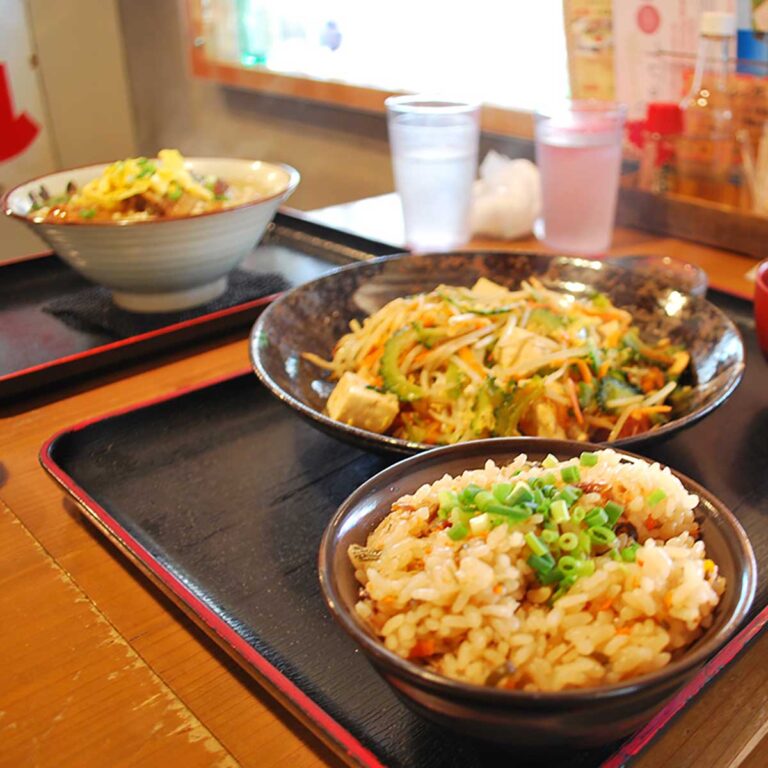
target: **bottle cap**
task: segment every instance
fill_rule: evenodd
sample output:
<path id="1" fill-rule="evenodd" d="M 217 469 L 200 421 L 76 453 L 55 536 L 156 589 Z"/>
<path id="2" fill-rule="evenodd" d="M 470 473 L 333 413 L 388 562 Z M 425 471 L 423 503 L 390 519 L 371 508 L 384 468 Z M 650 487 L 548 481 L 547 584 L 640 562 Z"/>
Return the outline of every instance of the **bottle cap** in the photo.
<path id="1" fill-rule="evenodd" d="M 682 133 L 683 128 L 683 116 L 682 111 L 679 105 L 675 103 L 659 102 L 652 102 L 647 105 L 646 131 L 667 135 Z"/>
<path id="2" fill-rule="evenodd" d="M 717 37 L 732 36 L 736 34 L 736 19 L 734 14 L 726 12 L 713 11 L 702 12 L 700 23 L 700 35 Z"/>

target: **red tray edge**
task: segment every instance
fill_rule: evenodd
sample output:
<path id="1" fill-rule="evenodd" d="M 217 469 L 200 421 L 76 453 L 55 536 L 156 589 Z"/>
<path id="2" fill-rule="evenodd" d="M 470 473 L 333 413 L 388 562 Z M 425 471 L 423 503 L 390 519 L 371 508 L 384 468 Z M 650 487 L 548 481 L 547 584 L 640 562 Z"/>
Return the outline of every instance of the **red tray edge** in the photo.
<path id="1" fill-rule="evenodd" d="M 276 293 L 209 313 L 187 320 L 175 323 L 150 331 L 107 343 L 79 352 L 61 357 L 0 376 L 0 384 L 22 378 L 33 373 L 62 365 L 71 362 L 97 356 L 109 351 L 133 345 L 154 338 L 167 335 L 189 327 L 193 327 L 232 315 L 247 312 L 270 303 L 279 297 L 281 293 Z"/>
<path id="2" fill-rule="evenodd" d="M 157 563 L 142 545 L 127 532 L 113 517 L 52 459 L 51 450 L 54 443 L 66 434 L 80 431 L 95 423 L 177 398 L 252 373 L 248 368 L 202 382 L 86 419 L 58 431 L 45 441 L 39 452 L 39 463 L 51 477 L 95 517 L 123 546 L 226 643 L 301 711 L 354 761 L 365 768 L 386 768 L 377 757 L 297 686 L 287 678 L 214 613 L 181 582 Z M 600 768 L 620 768 L 639 755 L 671 722 L 675 716 L 745 648 L 758 635 L 768 622 L 768 604 L 707 662 L 699 670 L 648 723 L 627 739 L 618 750 L 601 764 Z"/>
<path id="3" fill-rule="evenodd" d="M 55 481 L 101 522 L 104 527 L 173 594 L 190 608 L 216 635 L 256 669 L 258 673 L 301 711 L 357 764 L 369 768 L 385 768 L 381 762 L 350 733 L 248 643 L 212 611 L 185 585 L 160 565 L 138 541 L 127 531 L 92 497 L 51 458 L 51 450 L 54 442 L 65 434 L 79 431 L 93 423 L 138 409 L 171 400 L 192 392 L 245 375 L 246 371 L 240 371 L 187 387 L 183 389 L 82 421 L 70 428 L 64 428 L 53 435 L 41 447 L 39 458 L 42 467 Z"/>

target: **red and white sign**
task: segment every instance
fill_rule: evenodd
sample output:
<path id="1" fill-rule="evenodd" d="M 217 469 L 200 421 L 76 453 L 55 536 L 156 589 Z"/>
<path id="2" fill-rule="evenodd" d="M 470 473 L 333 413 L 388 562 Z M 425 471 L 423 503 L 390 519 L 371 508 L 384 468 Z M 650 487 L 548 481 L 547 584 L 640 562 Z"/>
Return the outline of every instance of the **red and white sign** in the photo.
<path id="1" fill-rule="evenodd" d="M 0 162 L 9 160 L 28 149 L 40 131 L 40 125 L 36 122 L 25 112 L 18 114 L 14 112 L 13 99 L 5 63 L 0 62 Z"/>
<path id="2" fill-rule="evenodd" d="M 57 165 L 45 116 L 44 99 L 33 57 L 34 47 L 25 11 L 25 0 L 0 0 L 0 194 L 18 184 L 30 179 L 57 170 Z M 0 211 L 0 262 L 26 253 L 44 250 L 46 246 L 19 223 L 6 217 Z"/>

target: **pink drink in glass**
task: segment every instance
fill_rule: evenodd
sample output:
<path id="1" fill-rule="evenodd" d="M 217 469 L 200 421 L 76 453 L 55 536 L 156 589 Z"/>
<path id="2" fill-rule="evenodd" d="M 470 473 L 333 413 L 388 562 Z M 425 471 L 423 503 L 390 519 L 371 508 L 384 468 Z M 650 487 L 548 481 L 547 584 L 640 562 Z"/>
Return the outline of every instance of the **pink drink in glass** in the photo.
<path id="1" fill-rule="evenodd" d="M 593 256 L 603 255 L 610 246 L 615 215 L 621 165 L 624 110 L 619 105 L 585 102 L 573 102 L 566 108 L 550 115 L 538 114 L 536 118 L 536 157 L 541 176 L 542 192 L 542 216 L 540 237 L 549 246 L 558 250 Z"/>

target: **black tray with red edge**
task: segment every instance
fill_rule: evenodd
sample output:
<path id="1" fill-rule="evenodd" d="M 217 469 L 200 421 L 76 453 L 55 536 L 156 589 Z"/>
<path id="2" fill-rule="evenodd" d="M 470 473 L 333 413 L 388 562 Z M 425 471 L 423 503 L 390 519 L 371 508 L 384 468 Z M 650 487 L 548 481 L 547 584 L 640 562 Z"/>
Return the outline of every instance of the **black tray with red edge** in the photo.
<path id="1" fill-rule="evenodd" d="M 82 290 L 90 284 L 50 251 L 0 264 L 0 399 L 21 396 L 60 381 L 133 361 L 151 354 L 176 348 L 241 327 L 250 326 L 261 309 L 276 296 L 264 296 L 215 311 L 201 309 L 198 315 L 179 322 L 169 316 L 169 322 L 150 331 L 127 336 L 118 336 L 92 329 L 76 328 L 44 309 L 53 300 Z M 335 267 L 362 259 L 400 252 L 401 248 L 369 240 L 320 225 L 295 215 L 279 212 L 262 241 L 239 267 L 243 272 L 256 274 L 277 273 L 293 286 L 314 278 Z"/>
<path id="2" fill-rule="evenodd" d="M 41 462 L 54 479 L 79 502 L 89 519 L 236 660 L 350 763 L 368 766 L 507 766 L 510 756 L 437 727 L 413 714 L 389 689 L 325 610 L 316 573 L 316 556 L 321 533 L 340 502 L 366 479 L 395 460 L 352 447 L 316 430 L 271 396 L 249 371 L 245 373 L 70 428 L 51 439 L 42 449 Z M 697 425 L 649 448 L 646 454 L 696 479 L 723 500 L 740 519 L 750 537 L 758 561 L 759 585 L 753 610 L 741 630 L 647 726 L 625 743 L 568 755 L 568 766 L 621 766 L 637 755 L 686 704 L 757 635 L 768 619 L 768 453 L 768 414 L 764 387 L 768 366 L 759 353 L 749 303 L 717 294 L 712 297 L 738 323 L 746 342 L 747 364 L 743 382 L 728 402 Z"/>

